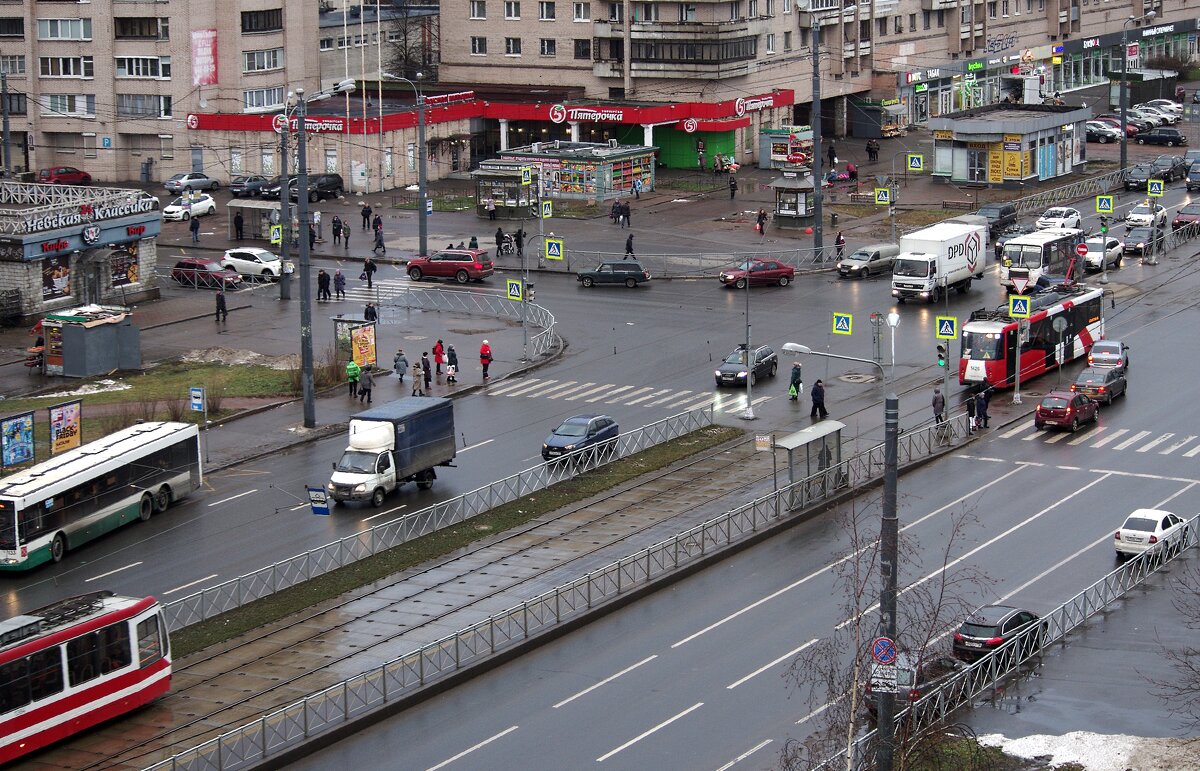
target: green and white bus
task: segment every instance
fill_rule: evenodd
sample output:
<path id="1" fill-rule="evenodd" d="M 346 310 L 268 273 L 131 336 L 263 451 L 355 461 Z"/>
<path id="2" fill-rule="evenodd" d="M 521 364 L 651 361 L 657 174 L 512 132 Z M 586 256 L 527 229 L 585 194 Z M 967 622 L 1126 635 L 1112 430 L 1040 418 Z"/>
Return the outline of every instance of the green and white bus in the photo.
<path id="1" fill-rule="evenodd" d="M 137 519 L 146 520 L 197 489 L 202 481 L 198 432 L 196 425 L 175 422 L 149 422 L 137 424 L 61 454 L 28 469 L 0 479 L 0 570 L 24 570 L 49 561 L 59 562 L 67 551 Z"/>

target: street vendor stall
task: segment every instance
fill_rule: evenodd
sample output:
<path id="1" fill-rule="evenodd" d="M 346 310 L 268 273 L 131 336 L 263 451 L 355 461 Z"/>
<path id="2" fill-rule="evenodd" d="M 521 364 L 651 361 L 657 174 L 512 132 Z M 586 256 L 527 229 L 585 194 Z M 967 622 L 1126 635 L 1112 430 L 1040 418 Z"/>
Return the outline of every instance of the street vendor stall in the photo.
<path id="1" fill-rule="evenodd" d="M 140 370 L 142 365 L 140 346 L 140 329 L 132 323 L 132 313 L 128 308 L 96 305 L 87 305 L 48 314 L 40 323 L 43 342 L 40 362 L 43 374 L 73 377 L 84 377 L 107 373 L 117 370 Z"/>

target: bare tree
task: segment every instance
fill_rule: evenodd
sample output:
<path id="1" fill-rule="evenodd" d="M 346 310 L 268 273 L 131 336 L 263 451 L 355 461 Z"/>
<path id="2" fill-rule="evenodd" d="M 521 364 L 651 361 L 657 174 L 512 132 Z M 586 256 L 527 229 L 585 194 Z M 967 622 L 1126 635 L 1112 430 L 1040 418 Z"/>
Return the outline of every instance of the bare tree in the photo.
<path id="1" fill-rule="evenodd" d="M 1155 689 L 1155 694 L 1162 699 L 1169 710 L 1193 729 L 1200 727 L 1200 646 L 1186 644 L 1182 647 L 1163 645 L 1161 651 L 1176 673 L 1174 678 L 1165 681 L 1149 678 Z M 1194 560 L 1175 559 L 1172 573 L 1178 573 L 1177 580 L 1172 581 L 1172 605 L 1187 630 L 1200 631 L 1200 565 Z"/>
<path id="2" fill-rule="evenodd" d="M 406 2 L 394 6 L 400 14 L 388 24 L 388 42 L 386 62 L 389 71 L 415 81 L 419 73 L 422 81 L 429 83 L 436 82 L 439 56 L 439 17 L 434 6 Z"/>

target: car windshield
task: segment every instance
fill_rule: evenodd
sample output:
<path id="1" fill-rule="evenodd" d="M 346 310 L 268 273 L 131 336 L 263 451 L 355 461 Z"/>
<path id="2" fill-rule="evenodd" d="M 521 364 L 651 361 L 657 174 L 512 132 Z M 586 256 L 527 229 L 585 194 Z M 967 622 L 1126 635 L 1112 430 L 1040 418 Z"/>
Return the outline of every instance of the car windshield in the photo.
<path id="1" fill-rule="evenodd" d="M 1060 397 L 1044 397 L 1041 403 L 1041 406 L 1048 409 L 1064 409 L 1067 405 L 1067 399 Z"/>
<path id="2" fill-rule="evenodd" d="M 979 209 L 979 214 L 986 217 L 999 217 L 1001 213 L 1001 208 L 998 206 L 984 206 Z"/>
<path id="3" fill-rule="evenodd" d="M 896 261 L 894 269 L 894 275 L 901 277 L 927 277 L 929 274 L 929 268 L 930 264 L 927 260 L 905 259 L 901 259 Z"/>
<path id="4" fill-rule="evenodd" d="M 168 181 L 176 181 L 181 180 L 183 179 L 185 175 L 181 173 L 180 174 L 172 175 L 174 176 L 170 177 Z"/>
<path id="5" fill-rule="evenodd" d="M 1099 383 L 1103 383 L 1107 376 L 1107 372 L 1103 370 L 1089 369 L 1085 369 L 1077 376 L 1076 383 L 1083 385 Z"/>
<path id="6" fill-rule="evenodd" d="M 1001 336 L 997 333 L 963 332 L 963 356 L 968 359 L 975 360 L 996 360 L 1000 358 L 1000 348 Z"/>
<path id="7" fill-rule="evenodd" d="M 1131 241 L 1135 243 L 1147 240 L 1150 238 L 1153 231 L 1149 228 L 1135 228 L 1130 230 L 1127 236 L 1127 241 Z"/>
<path id="8" fill-rule="evenodd" d="M 189 204 L 188 200 L 181 197 L 177 198 L 171 202 L 170 206 L 181 207 L 188 206 Z"/>
<path id="9" fill-rule="evenodd" d="M 1188 204 L 1181 208 L 1179 212 L 1180 215 L 1200 215 L 1200 204 Z"/>
<path id="10" fill-rule="evenodd" d="M 749 261 L 744 261 L 734 266 L 733 270 L 738 271 L 747 272 L 751 270 L 753 263 Z"/>
<path id="11" fill-rule="evenodd" d="M 581 437 L 586 435 L 587 423 L 567 421 L 563 423 L 555 429 L 553 433 L 557 436 L 568 437 Z"/>
<path id="12" fill-rule="evenodd" d="M 1066 209 L 1053 208 L 1046 211 L 1044 215 L 1045 218 L 1061 218 L 1070 216 Z"/>
<path id="13" fill-rule="evenodd" d="M 961 625 L 960 632 L 963 636 L 989 638 L 998 636 L 996 626 L 992 625 L 979 625 L 966 622 Z"/>
<path id="14" fill-rule="evenodd" d="M 375 469 L 376 457 L 375 453 L 361 451 L 349 450 L 344 452 L 336 467 L 335 471 L 351 473 L 373 473 Z"/>
<path id="15" fill-rule="evenodd" d="M 1143 204 L 1137 206 L 1131 211 L 1131 215 L 1136 216 L 1151 216 L 1153 212 L 1151 208 Z"/>
<path id="16" fill-rule="evenodd" d="M 731 352 L 725 359 L 725 363 L 732 364 L 745 364 L 746 360 L 745 350 Z"/>
<path id="17" fill-rule="evenodd" d="M 1104 239 L 1091 239 L 1086 241 L 1086 245 L 1089 251 L 1104 251 L 1106 247 Z"/>
<path id="18" fill-rule="evenodd" d="M 1122 530 L 1132 530 L 1144 532 L 1153 532 L 1156 528 L 1157 524 L 1155 520 L 1141 517 L 1130 517 L 1124 524 Z"/>

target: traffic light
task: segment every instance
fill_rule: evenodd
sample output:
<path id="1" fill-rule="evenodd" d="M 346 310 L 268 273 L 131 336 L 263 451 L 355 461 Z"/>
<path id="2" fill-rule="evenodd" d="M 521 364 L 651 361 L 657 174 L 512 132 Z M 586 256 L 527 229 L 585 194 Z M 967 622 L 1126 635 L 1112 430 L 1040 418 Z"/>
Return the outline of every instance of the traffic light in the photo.
<path id="1" fill-rule="evenodd" d="M 937 346 L 937 365 L 941 368 L 947 368 L 947 345 L 940 343 Z"/>
<path id="2" fill-rule="evenodd" d="M 1100 231 L 1101 235 L 1106 235 L 1108 231 L 1108 218 L 1105 216 L 1100 216 Z"/>

